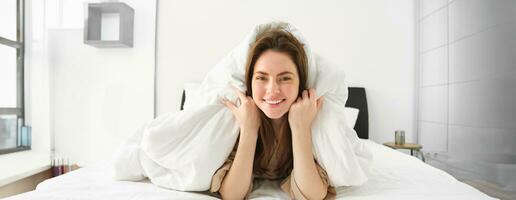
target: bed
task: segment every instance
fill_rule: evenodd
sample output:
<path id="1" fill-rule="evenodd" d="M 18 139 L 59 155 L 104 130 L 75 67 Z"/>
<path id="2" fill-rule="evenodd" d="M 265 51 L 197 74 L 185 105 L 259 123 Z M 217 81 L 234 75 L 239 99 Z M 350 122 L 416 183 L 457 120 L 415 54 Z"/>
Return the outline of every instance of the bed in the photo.
<path id="1" fill-rule="evenodd" d="M 368 115 L 365 88 L 349 88 L 349 99 L 346 105 L 360 110 L 355 127 L 357 133 L 366 146 L 370 148 L 374 156 L 371 167 L 371 171 L 368 182 L 363 185 L 355 187 L 345 187 L 337 188 L 337 199 L 361 200 L 388 199 L 461 199 L 467 200 L 478 199 L 494 199 L 472 187 L 457 180 L 445 172 L 426 164 L 417 158 L 386 147 L 368 139 Z M 138 182 L 122 181 L 116 181 L 112 179 L 112 168 L 109 161 L 104 161 L 91 166 L 85 167 L 57 177 L 44 181 L 37 186 L 36 190 L 10 197 L 9 199 L 94 199 L 218 199 L 207 192 L 182 192 L 161 188 L 151 183 L 147 179 Z M 279 189 L 279 183 L 272 181 L 255 183 L 253 191 L 250 195 L 249 199 L 288 199 L 290 198 Z M 185 98 L 183 92 L 182 108 Z"/>

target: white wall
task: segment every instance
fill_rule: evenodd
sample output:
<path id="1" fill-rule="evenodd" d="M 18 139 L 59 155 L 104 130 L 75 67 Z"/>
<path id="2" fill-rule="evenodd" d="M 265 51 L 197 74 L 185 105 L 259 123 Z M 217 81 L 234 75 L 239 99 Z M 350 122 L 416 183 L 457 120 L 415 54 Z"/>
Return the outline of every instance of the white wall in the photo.
<path id="1" fill-rule="evenodd" d="M 346 69 L 348 80 L 351 86 L 366 87 L 370 116 L 370 138 L 379 142 L 394 140 L 394 129 L 406 129 L 408 142 L 414 140 L 415 125 L 414 50 L 415 52 L 414 2 L 410 0 L 385 1 L 376 0 L 320 1 L 239 1 L 235 0 L 215 1 L 193 1 L 161 0 L 158 7 L 157 58 L 157 114 L 179 110 L 183 83 L 195 81 L 199 82 L 212 67 L 250 32 L 254 25 L 274 20 L 280 20 L 292 23 L 302 32 L 315 51 Z"/>
<path id="2" fill-rule="evenodd" d="M 89 1 L 77 0 L 67 1 L 47 1 L 46 10 L 47 24 L 46 28 L 48 47 L 48 60 L 50 83 L 50 105 L 51 129 L 55 142 L 55 150 L 57 155 L 67 157 L 83 166 L 102 159 L 109 159 L 117 147 L 139 126 L 153 118 L 154 112 L 155 22 L 156 6 L 154 1 L 128 0 L 124 2 L 135 9 L 134 33 L 134 48 L 98 48 L 83 44 L 83 3 Z"/>
<path id="3" fill-rule="evenodd" d="M 443 168 L 459 179 L 479 179 L 478 183 L 486 183 L 497 185 L 507 191 L 516 191 L 516 126 L 516 72 L 516 39 L 516 2 L 512 0 L 460 0 L 448 1 L 422 0 L 420 20 L 421 33 L 420 64 L 420 81 L 419 85 L 420 95 L 419 123 L 420 141 L 427 152 L 435 152 L 430 159 L 430 164 Z"/>
<path id="4" fill-rule="evenodd" d="M 420 77 L 421 105 L 419 120 L 421 135 L 421 141 L 428 151 L 443 152 L 458 154 L 464 153 L 489 154 L 513 154 L 516 150 L 516 137 L 514 120 L 516 120 L 516 94 L 512 88 L 516 83 L 516 60 L 514 56 L 516 45 L 514 38 L 516 31 L 516 2 L 509 0 L 492 1 L 488 0 L 458 0 L 450 2 L 426 0 L 422 1 L 421 26 L 422 38 L 420 51 L 421 63 Z M 482 144 L 491 147 L 479 149 L 474 144 Z"/>

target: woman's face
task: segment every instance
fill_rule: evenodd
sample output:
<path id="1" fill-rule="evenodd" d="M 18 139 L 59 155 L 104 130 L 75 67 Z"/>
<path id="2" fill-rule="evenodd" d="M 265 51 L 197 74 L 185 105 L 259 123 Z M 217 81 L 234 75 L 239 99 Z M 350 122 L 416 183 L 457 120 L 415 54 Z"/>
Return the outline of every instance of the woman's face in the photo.
<path id="1" fill-rule="evenodd" d="M 252 81 L 252 96 L 255 103 L 264 113 L 267 116 L 272 119 L 278 119 L 288 112 L 293 102 L 297 99 L 299 90 L 299 77 L 296 66 L 287 53 L 279 52 L 271 50 L 268 50 L 261 54 L 261 55 L 255 63 Z"/>

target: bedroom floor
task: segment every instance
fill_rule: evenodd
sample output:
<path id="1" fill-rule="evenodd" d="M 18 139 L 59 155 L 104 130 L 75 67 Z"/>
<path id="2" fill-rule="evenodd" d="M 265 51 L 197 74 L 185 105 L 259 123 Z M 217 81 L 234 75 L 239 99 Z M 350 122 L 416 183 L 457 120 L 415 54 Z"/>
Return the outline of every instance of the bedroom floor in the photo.
<path id="1" fill-rule="evenodd" d="M 444 160 L 435 157 L 430 154 L 426 154 L 425 157 L 427 158 L 426 163 L 430 165 L 445 171 L 453 176 L 460 181 L 465 183 L 475 188 L 492 197 L 498 198 L 502 200 L 512 200 L 516 199 L 516 191 L 504 190 L 504 186 L 488 181 L 484 180 L 477 175 L 452 165 L 448 163 Z"/>

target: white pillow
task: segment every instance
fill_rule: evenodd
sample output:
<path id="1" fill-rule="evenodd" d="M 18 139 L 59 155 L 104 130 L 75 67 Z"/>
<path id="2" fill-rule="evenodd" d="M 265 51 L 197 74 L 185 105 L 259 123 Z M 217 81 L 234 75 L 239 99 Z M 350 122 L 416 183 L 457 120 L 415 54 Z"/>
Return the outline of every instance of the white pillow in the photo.
<path id="1" fill-rule="evenodd" d="M 348 126 L 349 127 L 353 129 L 356 123 L 359 111 L 360 110 L 356 108 L 346 107 L 345 108 L 346 121 Z"/>

